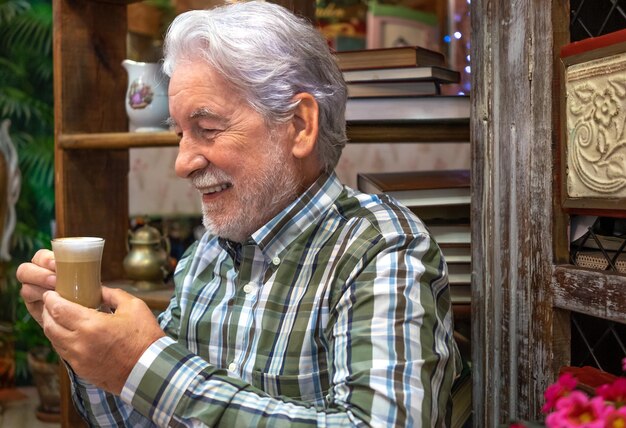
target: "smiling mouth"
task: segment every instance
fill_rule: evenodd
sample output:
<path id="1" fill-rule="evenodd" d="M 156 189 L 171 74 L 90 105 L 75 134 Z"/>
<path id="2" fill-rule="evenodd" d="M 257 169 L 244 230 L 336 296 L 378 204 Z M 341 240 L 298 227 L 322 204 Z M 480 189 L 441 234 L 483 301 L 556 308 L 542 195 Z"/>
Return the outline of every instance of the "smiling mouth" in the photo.
<path id="1" fill-rule="evenodd" d="M 221 184 L 212 186 L 205 188 L 199 188 L 198 191 L 204 195 L 211 195 L 223 191 L 232 187 L 232 184 L 228 183 L 223 183 L 225 184 Z"/>

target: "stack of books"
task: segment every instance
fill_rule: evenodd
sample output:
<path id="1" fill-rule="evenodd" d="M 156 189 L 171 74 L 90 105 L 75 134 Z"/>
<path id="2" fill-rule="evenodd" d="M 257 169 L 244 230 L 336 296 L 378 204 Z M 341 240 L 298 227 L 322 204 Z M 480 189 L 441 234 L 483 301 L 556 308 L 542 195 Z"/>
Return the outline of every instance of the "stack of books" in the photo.
<path id="1" fill-rule="evenodd" d="M 471 300 L 471 238 L 470 215 L 470 170 L 435 170 L 428 171 L 359 173 L 357 177 L 357 187 L 361 192 L 373 194 L 385 194 L 393 197 L 410 209 L 423 221 L 440 247 L 447 263 L 453 303 L 456 319 L 458 315 L 469 316 Z"/>
<path id="2" fill-rule="evenodd" d="M 348 87 L 348 101 L 346 109 L 346 121 L 421 120 L 469 119 L 470 102 L 468 96 L 441 96 L 441 84 L 457 83 L 461 80 L 459 72 L 446 67 L 445 56 L 439 52 L 416 46 L 399 47 L 335 52 L 335 55 Z"/>

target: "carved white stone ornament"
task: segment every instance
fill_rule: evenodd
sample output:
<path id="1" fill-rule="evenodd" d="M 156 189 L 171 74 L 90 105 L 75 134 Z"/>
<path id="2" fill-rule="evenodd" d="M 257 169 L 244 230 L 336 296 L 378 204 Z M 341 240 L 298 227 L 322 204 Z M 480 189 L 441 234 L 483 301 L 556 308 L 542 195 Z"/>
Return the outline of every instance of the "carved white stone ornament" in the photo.
<path id="1" fill-rule="evenodd" d="M 0 201 L 0 207 L 6 211 L 4 217 L 4 224 L 0 224 L 2 228 L 0 235 L 0 261 L 6 262 L 12 259 L 9 251 L 11 238 L 16 224 L 16 220 L 15 205 L 19 197 L 21 186 L 21 173 L 18 166 L 18 159 L 17 152 L 11 139 L 9 133 L 10 121 L 7 119 L 0 122 L 0 156 L 4 157 L 6 168 L 3 172 L 6 176 L 6 201 Z"/>
<path id="2" fill-rule="evenodd" d="M 625 133 L 626 115 L 626 52 L 570 66 L 566 70 L 567 165 L 567 193 L 569 197 L 620 198 L 626 197 L 626 137 Z"/>

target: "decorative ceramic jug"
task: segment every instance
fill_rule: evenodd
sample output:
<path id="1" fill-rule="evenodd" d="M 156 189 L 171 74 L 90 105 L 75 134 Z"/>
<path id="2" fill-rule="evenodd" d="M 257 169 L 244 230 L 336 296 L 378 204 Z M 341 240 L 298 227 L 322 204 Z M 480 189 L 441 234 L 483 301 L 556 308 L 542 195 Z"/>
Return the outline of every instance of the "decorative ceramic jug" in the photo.
<path id="1" fill-rule="evenodd" d="M 167 129 L 165 122 L 169 115 L 168 102 L 167 96 L 169 79 L 162 71 L 160 63 L 154 63 L 138 62 L 126 59 L 122 63 L 128 74 L 128 87 L 125 102 L 125 106 L 129 121 L 129 131 L 134 132 L 153 132 Z"/>

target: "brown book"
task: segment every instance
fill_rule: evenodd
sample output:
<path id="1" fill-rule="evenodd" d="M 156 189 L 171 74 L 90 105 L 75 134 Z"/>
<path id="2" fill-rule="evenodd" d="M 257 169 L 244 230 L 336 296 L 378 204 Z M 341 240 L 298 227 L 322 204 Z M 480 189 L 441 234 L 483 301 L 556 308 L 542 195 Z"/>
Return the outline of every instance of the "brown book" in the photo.
<path id="1" fill-rule="evenodd" d="M 395 198 L 407 207 L 465 205 L 470 204 L 470 177 L 469 170 L 435 170 L 431 171 L 384 172 L 376 173 L 358 173 L 357 178 L 357 188 L 364 193 L 377 194 L 385 193 Z"/>
<path id="2" fill-rule="evenodd" d="M 465 244 L 456 246 L 452 246 L 445 244 L 440 244 L 440 248 L 445 260 L 448 264 L 457 263 L 462 263 L 471 264 L 471 244 Z"/>
<path id="3" fill-rule="evenodd" d="M 442 95 L 424 95 L 422 96 L 389 96 L 383 97 L 349 98 L 347 101 L 345 115 L 346 121 L 360 122 L 409 120 L 416 121 L 423 121 L 436 120 L 442 123 L 447 120 L 469 120 L 470 114 L 470 101 L 469 96 L 463 95 L 448 96 Z"/>
<path id="4" fill-rule="evenodd" d="M 450 289 L 451 301 L 452 305 L 471 304 L 471 287 L 470 283 L 454 283 L 450 282 Z"/>
<path id="5" fill-rule="evenodd" d="M 460 321 L 463 320 L 469 320 L 471 317 L 471 303 L 459 303 L 452 305 L 453 314 L 455 321 L 456 325 L 458 319 Z M 457 326 L 455 325 L 455 331 Z"/>
<path id="6" fill-rule="evenodd" d="M 408 208 L 420 218 L 424 223 L 429 224 L 450 223 L 454 222 L 459 223 L 469 223 L 471 218 L 471 208 L 469 202 L 468 204 L 454 205 L 453 207 L 437 205 L 409 206 Z"/>
<path id="7" fill-rule="evenodd" d="M 436 95 L 440 94 L 439 83 L 429 80 L 424 81 L 380 81 L 349 83 L 347 85 L 348 95 L 350 98 L 373 97 L 404 96 Z"/>
<path id="8" fill-rule="evenodd" d="M 357 50 L 343 51 L 334 52 L 339 66 L 342 71 L 375 68 L 406 67 L 433 66 L 445 66 L 445 57 L 442 53 L 421 47 L 417 46 L 405 46 L 399 47 Z"/>
<path id="9" fill-rule="evenodd" d="M 402 67 L 378 69 L 374 68 L 348 71 L 343 72 L 344 79 L 348 84 L 366 82 L 399 81 L 431 81 L 439 83 L 458 83 L 460 80 L 460 72 L 446 68 L 435 66 L 422 66 L 420 67 Z"/>
<path id="10" fill-rule="evenodd" d="M 455 287 L 458 285 L 471 285 L 471 263 L 447 263 L 448 269 L 448 278 L 450 285 Z"/>
<path id="11" fill-rule="evenodd" d="M 469 223 L 461 224 L 450 223 L 448 224 L 443 224 L 433 225 L 425 224 L 433 237 L 439 245 L 454 244 L 463 244 L 467 246 L 471 243 L 471 228 Z"/>

